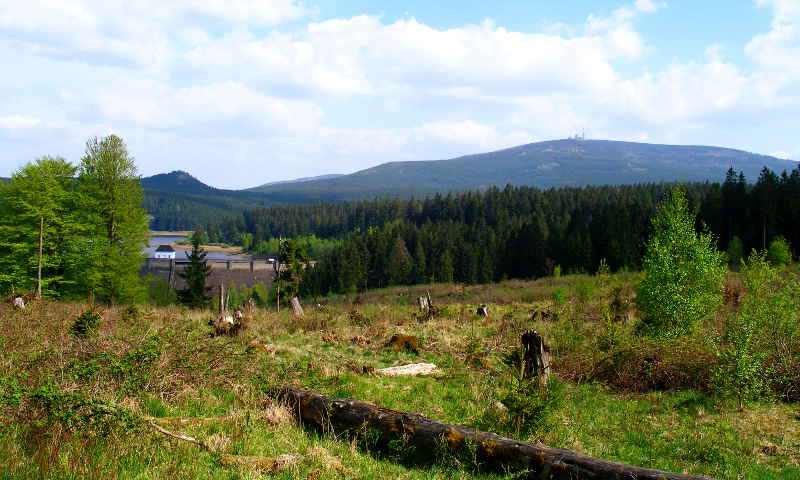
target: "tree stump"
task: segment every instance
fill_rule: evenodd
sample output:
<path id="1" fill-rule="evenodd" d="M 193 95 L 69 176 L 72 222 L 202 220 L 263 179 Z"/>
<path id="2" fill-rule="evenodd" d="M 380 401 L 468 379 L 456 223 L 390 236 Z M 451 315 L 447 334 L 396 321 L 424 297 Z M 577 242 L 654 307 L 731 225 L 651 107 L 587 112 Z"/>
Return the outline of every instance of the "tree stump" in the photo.
<path id="1" fill-rule="evenodd" d="M 418 307 L 421 314 L 422 313 L 426 313 L 428 309 L 429 305 L 428 300 L 426 297 L 422 296 L 417 298 Z"/>
<path id="2" fill-rule="evenodd" d="M 521 337 L 521 342 L 524 350 L 523 361 L 523 378 L 538 378 L 541 385 L 546 385 L 549 379 L 550 369 L 550 364 L 549 347 L 547 347 L 541 335 L 536 330 L 528 330 Z"/>
<path id="3" fill-rule="evenodd" d="M 304 316 L 304 312 L 302 307 L 297 297 L 292 297 L 291 301 L 291 305 L 293 313 L 293 316 L 297 318 L 301 318 Z"/>
<path id="4" fill-rule="evenodd" d="M 488 317 L 489 313 L 488 311 L 488 307 L 485 305 L 481 305 L 476 311 L 476 315 L 483 317 Z"/>
<path id="5" fill-rule="evenodd" d="M 23 298 L 21 297 L 15 297 L 12 302 L 12 305 L 16 308 L 20 309 L 24 309 L 25 307 L 25 303 Z"/>

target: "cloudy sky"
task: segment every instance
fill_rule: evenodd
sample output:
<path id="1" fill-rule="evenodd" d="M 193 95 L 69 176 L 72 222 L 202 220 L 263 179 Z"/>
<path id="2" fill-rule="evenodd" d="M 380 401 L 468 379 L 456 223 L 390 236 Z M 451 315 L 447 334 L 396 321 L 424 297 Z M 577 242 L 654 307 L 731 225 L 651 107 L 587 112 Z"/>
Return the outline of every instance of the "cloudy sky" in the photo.
<path id="1" fill-rule="evenodd" d="M 384 2 L 357 0 L 0 0 L 0 176 L 6 176 L 37 155 L 59 155 L 77 163 L 88 138 L 114 133 L 123 137 L 144 175 L 183 169 L 216 187 L 243 188 L 277 180 L 330 173 L 347 173 L 388 161 L 438 159 L 568 136 L 583 129 L 589 138 L 726 146 L 800 160 L 800 0 L 642 0 L 618 1 L 484 0 Z"/>

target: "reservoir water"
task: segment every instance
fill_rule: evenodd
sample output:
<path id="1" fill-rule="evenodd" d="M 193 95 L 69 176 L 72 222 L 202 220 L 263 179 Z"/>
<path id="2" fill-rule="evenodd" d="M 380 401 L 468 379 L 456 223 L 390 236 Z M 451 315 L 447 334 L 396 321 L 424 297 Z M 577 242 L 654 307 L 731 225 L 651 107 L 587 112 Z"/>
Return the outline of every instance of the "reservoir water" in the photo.
<path id="1" fill-rule="evenodd" d="M 154 258 L 156 248 L 160 245 L 167 244 L 173 244 L 180 240 L 188 238 L 183 235 L 154 235 L 149 238 L 149 245 L 143 250 L 148 258 Z M 247 255 L 233 255 L 228 252 L 207 252 L 207 260 L 250 260 L 251 257 Z M 186 260 L 190 250 L 182 250 L 176 249 L 176 261 Z"/>

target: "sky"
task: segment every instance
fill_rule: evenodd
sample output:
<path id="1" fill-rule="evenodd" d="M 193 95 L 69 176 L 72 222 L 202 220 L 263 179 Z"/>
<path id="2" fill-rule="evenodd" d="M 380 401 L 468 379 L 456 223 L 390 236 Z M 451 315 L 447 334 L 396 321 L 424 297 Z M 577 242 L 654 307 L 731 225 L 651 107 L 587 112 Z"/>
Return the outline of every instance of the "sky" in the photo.
<path id="1" fill-rule="evenodd" d="M 218 188 L 248 188 L 272 181 L 334 173 L 349 173 L 389 161 L 445 159 L 538 141 L 565 138 L 584 130 L 587 138 L 731 147 L 800 161 L 800 0 L 584 0 L 424 1 L 306 0 L 0 0 L 0 176 L 8 176 L 27 162 L 44 155 L 60 156 L 78 164 L 89 138 L 115 134 L 123 137 L 143 176 L 181 169 Z"/>

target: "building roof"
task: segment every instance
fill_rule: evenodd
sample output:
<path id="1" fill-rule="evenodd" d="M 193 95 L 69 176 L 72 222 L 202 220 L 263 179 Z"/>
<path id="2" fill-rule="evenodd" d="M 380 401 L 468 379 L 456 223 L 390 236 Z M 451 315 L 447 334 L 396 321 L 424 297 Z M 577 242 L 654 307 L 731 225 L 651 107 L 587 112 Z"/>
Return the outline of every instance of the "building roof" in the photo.
<path id="1" fill-rule="evenodd" d="M 156 252 L 173 252 L 175 251 L 171 245 L 160 245 L 156 250 Z"/>

